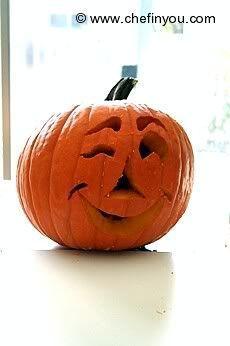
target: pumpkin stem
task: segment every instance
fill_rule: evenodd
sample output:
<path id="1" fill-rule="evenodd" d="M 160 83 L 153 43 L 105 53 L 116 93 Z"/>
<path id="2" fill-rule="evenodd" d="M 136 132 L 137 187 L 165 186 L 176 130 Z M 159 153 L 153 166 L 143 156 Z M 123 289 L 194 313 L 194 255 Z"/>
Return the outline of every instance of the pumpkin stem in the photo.
<path id="1" fill-rule="evenodd" d="M 138 81 L 135 79 L 131 77 L 127 77 L 119 80 L 119 81 L 110 91 L 108 95 L 105 100 L 106 101 L 118 100 L 122 100 L 127 99 L 131 91 L 134 87 Z"/>

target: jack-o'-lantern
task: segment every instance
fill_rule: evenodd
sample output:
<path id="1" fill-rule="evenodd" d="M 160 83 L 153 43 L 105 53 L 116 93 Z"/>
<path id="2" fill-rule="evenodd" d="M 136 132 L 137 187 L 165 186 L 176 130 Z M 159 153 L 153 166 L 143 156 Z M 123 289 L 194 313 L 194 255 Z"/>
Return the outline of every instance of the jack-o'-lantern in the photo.
<path id="1" fill-rule="evenodd" d="M 52 116 L 42 128 L 28 140 L 18 162 L 17 187 L 23 209 L 34 226 L 42 233 L 58 243 L 71 248 L 105 250 L 118 250 L 136 248 L 155 241 L 167 233 L 183 214 L 187 206 L 191 191 L 193 179 L 193 154 L 191 145 L 185 132 L 179 124 L 169 116 L 159 111 L 154 110 L 143 104 L 134 104 L 125 100 L 137 81 L 131 78 L 123 78 L 112 89 L 103 103 L 76 107 L 67 112 Z"/>

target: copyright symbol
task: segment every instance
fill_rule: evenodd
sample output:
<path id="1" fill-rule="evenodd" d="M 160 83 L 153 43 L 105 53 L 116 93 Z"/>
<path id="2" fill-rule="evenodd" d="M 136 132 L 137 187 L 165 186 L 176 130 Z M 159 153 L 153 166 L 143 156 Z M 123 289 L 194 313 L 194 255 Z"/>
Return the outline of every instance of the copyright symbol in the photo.
<path id="1" fill-rule="evenodd" d="M 87 18 L 87 16 L 83 13 L 78 13 L 75 18 L 77 19 L 75 20 L 79 23 L 83 23 L 86 22 Z"/>

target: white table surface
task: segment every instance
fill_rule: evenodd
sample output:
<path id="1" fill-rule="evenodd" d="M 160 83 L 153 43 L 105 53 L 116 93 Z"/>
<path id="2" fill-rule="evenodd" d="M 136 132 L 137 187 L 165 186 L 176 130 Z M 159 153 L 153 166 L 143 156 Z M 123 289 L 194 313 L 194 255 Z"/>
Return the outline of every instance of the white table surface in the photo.
<path id="1" fill-rule="evenodd" d="M 229 253 L 204 255 L 202 259 L 195 256 L 178 257 L 169 253 L 144 252 L 90 253 L 71 250 L 54 249 L 41 251 L 15 251 L 2 250 L 0 257 L 1 284 L 0 291 L 0 345 L 5 346 L 19 345 L 88 346 L 109 346 L 196 345 L 230 345 L 229 320 L 230 315 L 229 302 L 230 287 L 229 282 Z"/>
<path id="2" fill-rule="evenodd" d="M 206 229 L 201 221 L 200 230 L 194 208 L 185 217 L 176 230 L 171 231 L 170 235 L 153 244 L 152 248 L 156 248 L 159 252 L 148 252 L 126 251 L 118 253 L 100 253 L 69 250 L 62 249 L 36 232 L 25 218 L 19 207 L 14 186 L 11 182 L 0 185 L 0 309 L 0 346 L 22 345 L 27 346 L 134 346 L 209 345 L 230 346 L 230 259 L 229 244 L 225 247 L 221 238 L 215 242 L 216 234 L 222 230 L 215 224 Z M 201 235 L 204 228 L 205 234 Z"/>

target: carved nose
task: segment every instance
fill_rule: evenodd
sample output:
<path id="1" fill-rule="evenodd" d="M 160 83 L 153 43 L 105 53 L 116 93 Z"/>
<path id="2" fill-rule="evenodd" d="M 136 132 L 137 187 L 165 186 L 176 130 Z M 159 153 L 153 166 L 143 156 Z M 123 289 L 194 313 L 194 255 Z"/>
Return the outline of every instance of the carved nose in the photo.
<path id="1" fill-rule="evenodd" d="M 114 191 L 123 190 L 134 190 L 128 178 L 125 174 L 124 171 L 122 175 L 118 180 L 117 183 L 114 189 Z"/>
<path id="2" fill-rule="evenodd" d="M 126 199 L 127 197 L 134 196 L 144 197 L 142 193 L 138 191 L 138 190 L 133 182 L 131 176 L 129 179 L 129 173 L 128 173 L 130 164 L 130 160 L 131 159 L 127 158 L 125 165 L 123 169 L 122 175 L 120 177 L 117 181 L 116 186 L 113 188 L 112 193 L 113 194 L 116 196 L 124 197 Z"/>
<path id="3" fill-rule="evenodd" d="M 129 158 L 127 158 L 123 170 L 121 177 L 118 180 L 116 185 L 113 190 L 116 191 L 122 190 L 131 191 L 135 191 L 135 187 L 134 189 L 133 185 L 129 179 L 127 173 L 129 162 Z"/>

